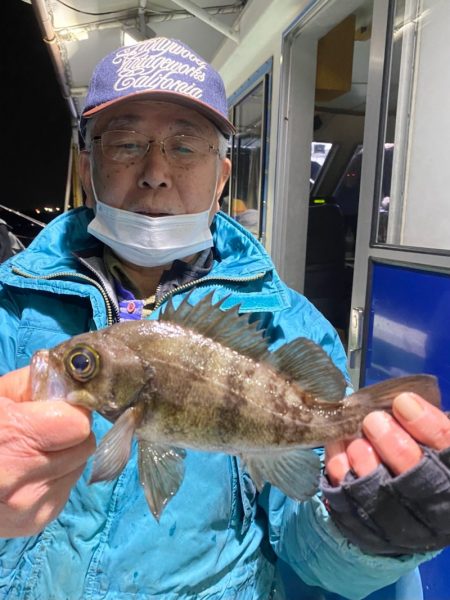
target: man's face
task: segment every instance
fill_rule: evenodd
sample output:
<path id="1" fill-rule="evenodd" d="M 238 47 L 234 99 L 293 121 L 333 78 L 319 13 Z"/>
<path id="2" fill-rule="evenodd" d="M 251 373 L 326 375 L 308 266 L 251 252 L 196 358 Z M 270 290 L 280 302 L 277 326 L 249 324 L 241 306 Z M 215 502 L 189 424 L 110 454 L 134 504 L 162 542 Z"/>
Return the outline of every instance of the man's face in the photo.
<path id="1" fill-rule="evenodd" d="M 100 143 L 94 143 L 90 152 L 83 152 L 80 157 L 80 173 L 87 197 L 86 204 L 93 209 L 95 202 L 90 174 L 91 162 L 95 191 L 100 201 L 114 207 L 151 216 L 156 216 L 197 213 L 211 208 L 211 218 L 219 209 L 218 200 L 229 175 L 230 163 L 228 159 L 220 159 L 216 153 L 210 152 L 194 164 L 175 164 L 167 160 L 157 144 L 153 145 L 144 157 L 126 165 L 104 157 Z M 142 133 L 150 140 L 160 141 L 172 135 L 192 135 L 206 139 L 215 148 L 218 144 L 216 129 L 207 119 L 192 109 L 166 102 L 142 101 L 130 101 L 105 111 L 97 117 L 93 128 L 91 138 L 110 130 L 132 130 Z"/>

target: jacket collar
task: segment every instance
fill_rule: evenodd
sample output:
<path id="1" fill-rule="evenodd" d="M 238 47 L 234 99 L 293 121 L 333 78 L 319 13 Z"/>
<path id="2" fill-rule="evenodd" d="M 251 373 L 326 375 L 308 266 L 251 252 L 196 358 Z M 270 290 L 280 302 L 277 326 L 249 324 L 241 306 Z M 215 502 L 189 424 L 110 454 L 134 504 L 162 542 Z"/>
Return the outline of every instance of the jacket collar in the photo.
<path id="1" fill-rule="evenodd" d="M 281 282 L 273 264 L 264 248 L 256 238 L 229 216 L 219 212 L 215 217 L 211 227 L 214 241 L 214 264 L 208 279 L 228 281 L 236 283 L 247 283 L 241 294 L 234 292 L 233 297 L 238 296 L 244 310 L 279 310 L 289 305 L 285 286 Z M 49 223 L 24 252 L 18 254 L 4 265 L 8 272 L 3 271 L 3 280 L 10 283 L 17 277 L 11 270 L 40 278 L 61 273 L 69 273 L 79 270 L 79 262 L 77 255 L 102 255 L 102 244 L 87 232 L 87 225 L 93 217 L 93 212 L 83 206 L 63 214 Z M 253 280 L 261 283 L 252 287 L 248 282 Z"/>

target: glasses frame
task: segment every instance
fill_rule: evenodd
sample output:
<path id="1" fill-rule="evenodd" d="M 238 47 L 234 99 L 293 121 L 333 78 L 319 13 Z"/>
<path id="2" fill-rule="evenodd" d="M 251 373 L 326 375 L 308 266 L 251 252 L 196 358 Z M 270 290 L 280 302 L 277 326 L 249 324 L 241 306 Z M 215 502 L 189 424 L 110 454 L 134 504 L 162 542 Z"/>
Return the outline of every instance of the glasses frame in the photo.
<path id="1" fill-rule="evenodd" d="M 181 139 L 185 138 L 199 140 L 208 144 L 208 153 L 219 154 L 219 148 L 211 144 L 207 139 L 197 136 L 182 134 L 171 135 L 161 140 L 156 140 L 149 139 L 146 135 L 134 130 L 109 130 L 92 138 L 92 143 L 100 143 L 103 156 L 109 160 L 122 164 L 126 164 L 135 160 L 143 160 L 153 145 L 158 145 L 162 154 L 167 160 L 176 164 L 178 162 L 183 162 L 183 160 L 178 160 L 166 152 L 165 145 L 168 140 L 175 138 Z M 127 161 L 123 161 L 112 158 L 105 153 L 104 145 L 103 136 L 109 133 L 136 134 L 146 140 L 147 146 L 145 151 L 142 155 L 135 158 L 131 158 Z M 196 158 L 207 154 L 198 153 L 195 157 Z"/>

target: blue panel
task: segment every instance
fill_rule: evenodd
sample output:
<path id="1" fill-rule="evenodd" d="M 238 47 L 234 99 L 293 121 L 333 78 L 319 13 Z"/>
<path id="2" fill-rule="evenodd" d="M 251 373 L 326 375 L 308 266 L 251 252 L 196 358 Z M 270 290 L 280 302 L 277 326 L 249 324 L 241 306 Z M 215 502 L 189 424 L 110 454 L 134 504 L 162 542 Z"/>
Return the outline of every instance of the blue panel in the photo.
<path id="1" fill-rule="evenodd" d="M 434 374 L 439 378 L 444 408 L 450 411 L 450 274 L 422 270 L 402 266 L 374 263 L 372 273 L 372 290 L 370 308 L 370 316 L 363 386 L 391 377 L 422 372 Z M 424 600 L 448 600 L 450 596 L 450 550 L 446 550 L 440 556 L 420 567 L 424 591 Z"/>
<path id="2" fill-rule="evenodd" d="M 363 386 L 391 377 L 422 372 L 438 375 L 443 398 L 443 404 L 446 409 L 450 408 L 450 275 L 442 273 L 378 263 L 373 263 L 372 294 L 370 308 L 370 318 Z"/>

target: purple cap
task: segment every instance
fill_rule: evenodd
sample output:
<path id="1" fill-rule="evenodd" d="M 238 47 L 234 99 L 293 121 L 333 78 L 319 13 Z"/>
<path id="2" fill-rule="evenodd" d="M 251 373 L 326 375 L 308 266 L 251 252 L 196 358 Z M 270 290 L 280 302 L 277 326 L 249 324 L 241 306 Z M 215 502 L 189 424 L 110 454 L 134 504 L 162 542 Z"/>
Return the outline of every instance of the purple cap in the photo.
<path id="1" fill-rule="evenodd" d="M 208 63 L 182 42 L 162 37 L 149 39 L 131 46 L 122 47 L 108 55 L 97 64 L 91 79 L 79 128 L 84 137 L 87 118 L 94 116 L 99 112 L 122 101 L 133 99 L 148 98 L 185 105 L 199 112 L 211 121 L 226 135 L 234 133 L 234 128 L 228 117 L 226 94 L 222 78 Z"/>

